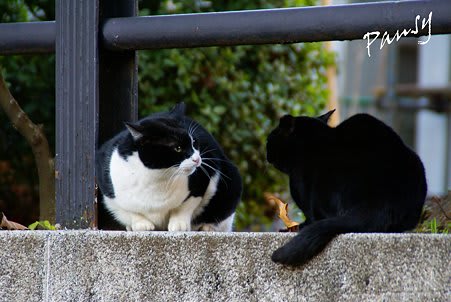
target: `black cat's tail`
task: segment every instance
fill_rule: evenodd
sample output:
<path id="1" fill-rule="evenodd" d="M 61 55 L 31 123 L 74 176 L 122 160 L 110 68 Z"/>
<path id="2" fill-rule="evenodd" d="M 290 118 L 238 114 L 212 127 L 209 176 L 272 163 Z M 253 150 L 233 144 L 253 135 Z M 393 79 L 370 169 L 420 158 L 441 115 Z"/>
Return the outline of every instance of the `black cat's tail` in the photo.
<path id="1" fill-rule="evenodd" d="M 365 232 L 363 226 L 356 224 L 356 220 L 351 217 L 341 216 L 343 217 L 336 217 L 320 220 L 306 226 L 301 229 L 296 237 L 280 248 L 275 251 L 272 256 L 272 260 L 278 263 L 295 266 L 304 264 L 305 263 L 323 250 L 327 245 L 336 235 L 349 232 Z"/>

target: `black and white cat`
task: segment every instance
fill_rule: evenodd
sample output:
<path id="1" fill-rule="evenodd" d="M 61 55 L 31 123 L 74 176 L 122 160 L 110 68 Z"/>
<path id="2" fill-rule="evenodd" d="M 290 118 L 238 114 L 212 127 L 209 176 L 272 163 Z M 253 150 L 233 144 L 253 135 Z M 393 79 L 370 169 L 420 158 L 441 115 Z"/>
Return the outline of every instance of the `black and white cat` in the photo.
<path id="1" fill-rule="evenodd" d="M 270 133 L 267 140 L 267 160 L 278 169 L 289 175 L 291 196 L 306 216 L 306 221 L 302 224 L 298 235 L 285 245 L 273 253 L 272 260 L 279 263 L 293 265 L 303 264 L 320 252 L 337 234 L 351 232 L 400 232 L 413 229 L 419 221 L 427 191 L 427 186 L 423 164 L 417 155 L 403 143 L 400 137 L 388 126 L 379 120 L 367 114 L 360 114 L 353 116 L 334 128 L 328 127 L 327 122 L 333 110 L 318 118 L 285 116 L 280 119 L 279 126 Z"/>
<path id="2" fill-rule="evenodd" d="M 107 142 L 98 150 L 96 161 L 97 180 L 105 207 L 127 230 L 140 231 L 158 230 L 181 231 L 199 230 L 208 231 L 231 231 L 236 208 L 241 196 L 242 186 L 240 174 L 237 169 L 225 155 L 218 143 L 200 124 L 185 116 L 185 104 L 179 103 L 169 112 L 156 113 L 133 124 L 127 122 L 126 129 Z"/>

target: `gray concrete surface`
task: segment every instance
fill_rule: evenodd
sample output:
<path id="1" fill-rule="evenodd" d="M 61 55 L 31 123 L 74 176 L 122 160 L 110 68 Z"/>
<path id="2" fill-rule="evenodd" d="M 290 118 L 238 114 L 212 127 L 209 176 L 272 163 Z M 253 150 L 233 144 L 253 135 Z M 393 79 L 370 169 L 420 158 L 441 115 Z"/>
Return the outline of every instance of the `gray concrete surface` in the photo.
<path id="1" fill-rule="evenodd" d="M 387 234 L 348 234 L 339 236 L 316 258 L 305 266 L 295 269 L 274 264 L 270 260 L 271 252 L 290 238 L 293 234 L 263 233 L 191 233 L 139 232 L 73 231 L 46 232 L 42 231 L 0 231 L 0 301 L 221 301 L 451 301 L 451 235 Z"/>

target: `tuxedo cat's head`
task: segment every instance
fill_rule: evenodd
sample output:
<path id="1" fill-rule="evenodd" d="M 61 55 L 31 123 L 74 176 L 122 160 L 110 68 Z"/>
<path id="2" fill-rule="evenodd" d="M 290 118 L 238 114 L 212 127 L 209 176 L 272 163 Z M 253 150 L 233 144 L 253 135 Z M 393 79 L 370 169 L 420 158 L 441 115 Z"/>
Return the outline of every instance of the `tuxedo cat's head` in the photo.
<path id="1" fill-rule="evenodd" d="M 310 117 L 302 116 L 294 117 L 290 115 L 286 115 L 280 118 L 279 125 L 268 135 L 266 147 L 268 162 L 283 172 L 288 173 L 290 168 L 296 160 L 303 156 L 303 151 L 317 147 L 315 145 L 323 139 L 328 129 L 327 122 L 335 110 L 332 110 L 327 113 L 318 117 Z"/>
<path id="2" fill-rule="evenodd" d="M 184 118 L 185 106 L 183 103 L 179 103 L 169 112 L 147 118 L 142 120 L 138 124 L 126 123 L 126 126 L 132 138 L 135 149 L 138 153 L 141 162 L 149 169 L 154 169 L 177 168 L 182 173 L 190 175 L 201 165 L 202 161 L 199 151 L 199 147 L 193 132 L 187 129 Z"/>

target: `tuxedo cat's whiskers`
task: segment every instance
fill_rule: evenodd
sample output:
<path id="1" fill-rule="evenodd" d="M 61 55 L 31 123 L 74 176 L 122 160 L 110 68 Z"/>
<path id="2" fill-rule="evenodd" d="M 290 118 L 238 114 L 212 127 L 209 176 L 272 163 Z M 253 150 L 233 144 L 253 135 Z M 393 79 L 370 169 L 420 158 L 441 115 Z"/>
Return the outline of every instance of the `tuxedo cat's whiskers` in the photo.
<path id="1" fill-rule="evenodd" d="M 190 121 L 188 128 L 188 132 L 191 136 L 192 132 L 191 132 L 193 125 L 193 121 Z"/>
<path id="2" fill-rule="evenodd" d="M 218 181 L 222 181 L 225 185 L 227 189 L 228 187 L 227 181 L 223 178 L 226 178 L 230 180 L 230 178 L 219 170 L 204 162 L 202 162 L 202 165 L 205 165 L 211 169 L 215 172 L 218 173 L 219 178 Z"/>
<path id="3" fill-rule="evenodd" d="M 168 191 L 169 189 L 172 185 L 180 171 L 180 167 L 178 163 L 177 163 L 163 170 L 161 178 L 164 181 L 165 185 L 165 191 Z"/>
<path id="4" fill-rule="evenodd" d="M 210 181 L 211 179 L 211 178 L 208 173 L 205 169 L 206 168 L 202 167 L 202 165 L 199 167 L 203 172 L 209 179 Z"/>
<path id="5" fill-rule="evenodd" d="M 208 161 L 213 161 L 212 165 L 213 164 L 215 164 L 214 161 L 222 161 L 227 162 L 226 160 L 215 158 L 201 158 L 205 161 L 203 162 Z M 215 171 L 220 172 L 218 168 L 215 169 L 213 166 L 209 165 L 207 166 L 209 167 Z M 220 177 L 220 181 L 221 180 L 227 185 L 225 181 L 226 180 L 222 180 L 224 179 Z M 228 176 L 224 174 L 222 174 L 224 176 L 228 178 Z M 206 162 L 205 164 L 207 165 Z M 221 176 L 221 174 L 219 175 Z"/>
<path id="6" fill-rule="evenodd" d="M 205 150 L 200 153 L 200 157 L 201 156 L 209 152 L 217 151 L 217 149 L 213 149 L 215 148 L 211 149 Z"/>
<path id="7" fill-rule="evenodd" d="M 188 133 L 191 138 L 195 137 L 194 136 L 195 131 L 196 131 L 199 126 L 199 124 L 195 124 L 194 121 L 191 121 L 188 128 Z"/>
<path id="8" fill-rule="evenodd" d="M 194 125 L 194 127 L 190 128 L 192 129 L 188 131 L 189 135 L 193 137 L 194 137 L 194 133 L 197 129 L 199 126 L 199 124 L 195 124 L 197 125 Z M 191 123 L 193 124 L 193 122 Z"/>
<path id="9" fill-rule="evenodd" d="M 202 156 L 202 160 L 218 161 L 228 162 L 227 161 L 227 160 L 215 158 L 203 158 Z"/>
<path id="10" fill-rule="evenodd" d="M 168 191 L 166 192 L 170 193 L 169 190 L 172 186 L 174 182 L 175 182 L 177 178 L 180 174 L 181 169 L 180 167 L 175 170 L 169 179 L 166 184 L 165 191 Z"/>
<path id="11" fill-rule="evenodd" d="M 214 171 L 218 173 L 222 176 L 228 179 L 230 179 L 230 178 L 218 169 L 204 162 L 201 164 L 205 164 L 208 167 L 212 169 Z"/>
<path id="12" fill-rule="evenodd" d="M 194 133 L 193 128 L 193 121 L 191 121 L 188 128 L 188 133 L 192 138 L 193 131 Z"/>
<path id="13" fill-rule="evenodd" d="M 163 177 L 168 176 L 166 175 L 173 171 L 174 170 L 172 169 L 176 167 L 180 165 L 179 164 L 175 164 L 171 166 L 171 167 L 164 169 L 162 173 L 163 173 Z"/>

